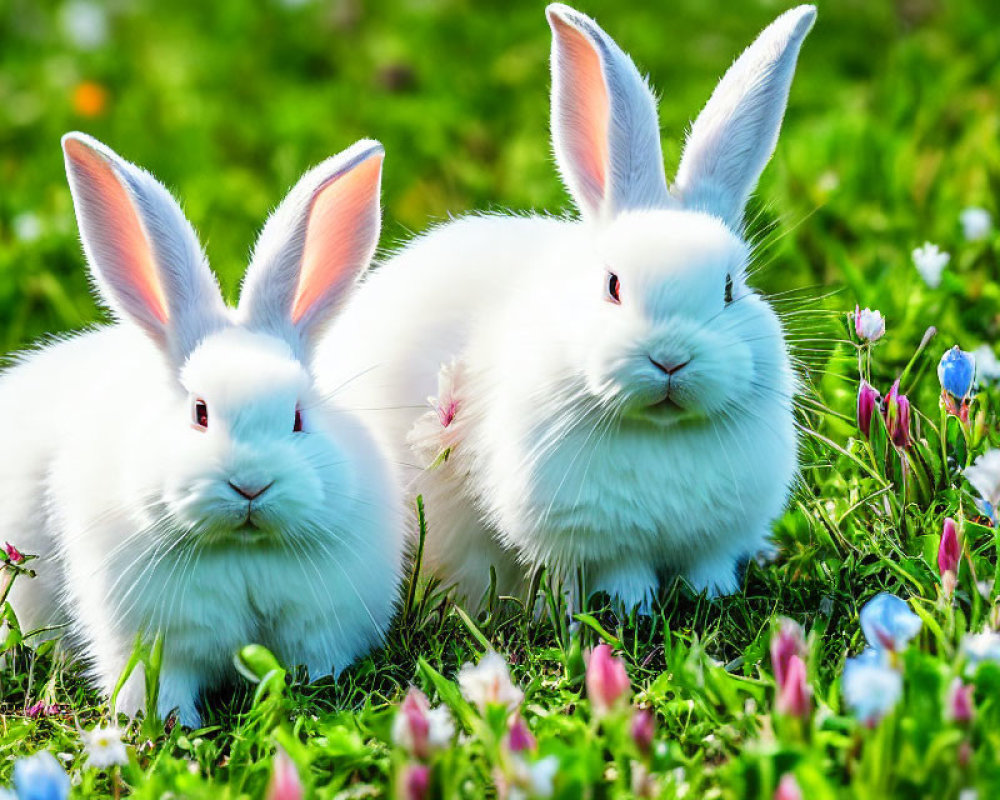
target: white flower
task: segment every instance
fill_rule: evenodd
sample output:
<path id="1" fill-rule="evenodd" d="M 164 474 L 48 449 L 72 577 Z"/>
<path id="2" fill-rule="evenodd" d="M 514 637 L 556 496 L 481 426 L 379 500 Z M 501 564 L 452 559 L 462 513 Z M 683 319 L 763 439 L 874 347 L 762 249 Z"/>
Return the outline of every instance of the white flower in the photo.
<path id="1" fill-rule="evenodd" d="M 997 358 L 992 348 L 988 344 L 983 344 L 972 353 L 975 360 L 977 378 L 987 382 L 996 381 L 1000 378 L 1000 359 Z"/>
<path id="2" fill-rule="evenodd" d="M 506 796 L 509 800 L 525 800 L 529 798 L 550 798 L 554 791 L 554 780 L 559 768 L 559 762 L 558 757 L 551 755 L 530 763 L 519 756 L 512 761 L 512 772 L 511 781 Z"/>
<path id="3" fill-rule="evenodd" d="M 107 13 L 101 5 L 90 0 L 71 0 L 62 8 L 61 23 L 65 36 L 78 48 L 84 50 L 94 50 L 100 47 L 107 41 L 108 35 Z"/>
<path id="4" fill-rule="evenodd" d="M 842 689 L 845 701 L 857 719 L 870 726 L 875 724 L 895 707 L 902 694 L 902 676 L 896 671 L 885 665 L 871 659 L 848 659 L 845 665 L 842 680 Z"/>
<path id="5" fill-rule="evenodd" d="M 428 731 L 428 743 L 432 749 L 442 749 L 451 745 L 455 734 L 455 725 L 449 709 L 442 704 L 427 711 Z"/>
<path id="6" fill-rule="evenodd" d="M 468 662 L 459 670 L 458 681 L 464 698 L 484 712 L 489 705 L 504 705 L 511 711 L 518 707 L 523 699 L 523 692 L 512 683 L 507 663 L 497 652 L 489 651 L 475 666 Z"/>
<path id="7" fill-rule="evenodd" d="M 97 769 L 106 769 L 111 766 L 127 764 L 128 758 L 125 745 L 122 741 L 122 732 L 118 727 L 112 725 L 104 727 L 99 727 L 81 734 L 88 759 L 88 765 Z"/>
<path id="8" fill-rule="evenodd" d="M 41 221 L 37 215 L 31 212 L 24 212 L 15 216 L 12 220 L 12 226 L 15 237 L 22 242 L 30 243 L 38 239 L 42 233 L 42 225 Z"/>
<path id="9" fill-rule="evenodd" d="M 862 309 L 856 306 L 854 318 L 855 330 L 857 334 L 861 339 L 873 342 L 878 340 L 884 335 L 886 327 L 884 318 L 878 310 L 872 310 L 868 308 Z"/>
<path id="10" fill-rule="evenodd" d="M 963 210 L 960 215 L 960 221 L 962 226 L 965 239 L 969 241 L 974 241 L 982 239 L 989 235 L 992 229 L 992 218 L 990 212 L 982 208 L 971 207 Z"/>
<path id="11" fill-rule="evenodd" d="M 964 473 L 965 477 L 982 498 L 996 508 L 1000 503 L 1000 449 L 991 449 L 978 457 L 972 466 L 965 469 Z"/>
<path id="12" fill-rule="evenodd" d="M 986 661 L 1000 662 L 1000 634 L 990 631 L 978 634 L 966 634 L 961 643 L 961 651 L 965 656 L 971 668 L 975 668 L 979 664 Z"/>
<path id="13" fill-rule="evenodd" d="M 926 241 L 923 246 L 913 250 L 912 255 L 915 266 L 926 284 L 931 288 L 936 288 L 940 285 L 942 272 L 950 260 L 950 254 L 942 251 L 936 245 Z"/>

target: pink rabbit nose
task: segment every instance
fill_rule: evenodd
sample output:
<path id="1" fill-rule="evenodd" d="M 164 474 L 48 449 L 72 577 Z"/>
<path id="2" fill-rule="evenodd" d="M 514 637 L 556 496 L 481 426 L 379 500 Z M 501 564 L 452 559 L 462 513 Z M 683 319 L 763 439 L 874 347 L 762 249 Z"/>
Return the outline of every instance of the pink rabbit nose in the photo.
<path id="1" fill-rule="evenodd" d="M 263 485 L 245 484 L 239 484 L 230 479 L 228 482 L 229 485 L 236 493 L 250 501 L 254 500 L 268 490 L 274 484 L 273 480 L 268 483 Z"/>
<path id="2" fill-rule="evenodd" d="M 650 355 L 649 359 L 653 365 L 669 376 L 673 375 L 679 371 L 689 363 L 691 359 L 689 358 L 683 361 L 672 361 L 665 364 L 653 359 Z"/>

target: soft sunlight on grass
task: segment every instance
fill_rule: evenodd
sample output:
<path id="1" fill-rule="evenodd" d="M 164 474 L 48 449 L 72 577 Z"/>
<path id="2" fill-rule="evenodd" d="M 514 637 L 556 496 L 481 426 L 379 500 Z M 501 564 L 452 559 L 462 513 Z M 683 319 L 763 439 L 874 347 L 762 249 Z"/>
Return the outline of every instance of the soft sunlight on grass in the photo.
<path id="1" fill-rule="evenodd" d="M 944 410 L 936 365 L 949 348 L 996 347 L 1000 325 L 1000 235 L 963 209 L 1000 210 L 1000 31 L 989 0 L 830 1 L 804 46 L 781 139 L 749 214 L 761 268 L 754 278 L 784 316 L 804 375 L 802 480 L 789 510 L 776 527 L 777 560 L 748 566 L 742 593 L 713 603 L 674 584 L 653 616 L 624 619 L 599 603 L 571 621 L 543 580 L 533 609 L 499 597 L 477 618 L 452 604 L 443 588 L 410 578 L 388 644 L 335 680 L 306 686 L 302 672 L 257 648 L 242 653 L 239 690 L 210 699 L 205 729 L 193 732 L 147 719 L 126 729 L 127 763 L 98 770 L 94 752 L 113 760 L 113 741 L 86 750 L 79 730 L 116 722 L 50 642 L 29 648 L 8 606 L 0 633 L 0 786 L 10 785 L 15 758 L 46 749 L 80 781 L 74 796 L 261 798 L 275 770 L 298 775 L 315 798 L 419 796 L 483 796 L 499 785 L 541 794 L 525 775 L 546 759 L 558 766 L 553 797 L 600 797 L 773 798 L 789 773 L 805 798 L 953 798 L 1000 797 L 1000 653 L 992 640 L 966 637 L 999 627 L 997 540 L 982 486 L 961 473 L 1000 440 L 996 381 L 983 380 L 969 408 L 953 397 Z M 562 210 L 568 205 L 550 157 L 547 128 L 549 31 L 539 3 L 429 0 L 113 3 L 6 1 L 0 10 L 0 352 L 14 352 L 42 335 L 74 329 L 102 318 L 89 293 L 59 147 L 61 133 L 83 129 L 158 176 L 181 198 L 231 296 L 259 224 L 299 174 L 364 135 L 385 144 L 385 248 L 451 213 L 487 208 Z M 581 4 L 627 49 L 658 89 L 668 173 L 675 169 L 685 128 L 734 56 L 785 6 L 768 0 L 594 1 Z M 489 649 L 502 653 L 524 698 L 518 718 L 462 695 L 456 676 Z M 393 721 L 411 683 L 449 711 L 462 743 L 417 751 Z M 585 653 L 603 641 L 622 657 L 633 692 L 606 713 L 586 678 Z M 882 590 L 905 600 L 920 628 L 907 644 L 897 635 L 901 611 L 882 640 L 861 628 L 860 609 Z M 865 725 L 866 676 L 900 688 L 899 701 Z M 884 397 L 900 381 L 884 415 L 870 406 L 863 435 L 856 418 L 860 379 Z M 886 333 L 872 343 L 859 336 L 854 305 L 882 312 Z M 866 648 L 866 633 L 881 659 L 868 674 L 844 664 Z M 635 707 L 651 711 L 656 724 L 651 745 L 633 730 Z M 938 281 L 927 241 L 951 256 Z M 9 553 L 0 580 L 31 567 Z M 899 394 L 908 399 L 910 425 L 903 434 Z M 957 524 L 938 560 L 946 517 Z M 874 338 L 878 321 L 866 316 L 859 333 Z"/>

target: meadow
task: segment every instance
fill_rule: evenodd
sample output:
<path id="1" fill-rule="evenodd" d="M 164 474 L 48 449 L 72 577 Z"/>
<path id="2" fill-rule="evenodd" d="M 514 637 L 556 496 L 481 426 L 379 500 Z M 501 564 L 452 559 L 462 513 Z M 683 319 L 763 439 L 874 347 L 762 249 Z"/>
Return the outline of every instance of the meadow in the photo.
<path id="1" fill-rule="evenodd" d="M 21 797 L 72 797 L 197 798 L 529 797 L 796 798 L 991 798 L 1000 793 L 1000 568 L 995 510 L 1000 476 L 988 453 L 999 446 L 1000 235 L 981 212 L 1000 215 L 1000 32 L 990 0 L 827 0 L 803 49 L 780 142 L 750 207 L 758 287 L 782 314 L 803 376 L 801 478 L 787 512 L 775 525 L 776 559 L 748 565 L 740 594 L 710 602 L 679 583 L 666 587 L 652 616 L 623 616 L 596 597 L 587 612 L 570 616 L 544 579 L 531 603 L 494 597 L 481 615 L 468 612 L 414 569 L 401 591 L 399 615 L 385 646 L 334 680 L 305 684 L 303 671 L 252 645 L 237 657 L 244 687 L 236 696 L 210 697 L 205 727 L 191 731 L 149 714 L 133 723 L 116 719 L 49 642 L 38 647 L 7 604 L 0 643 L 0 788 L 28 766 L 53 793 Z M 473 209 L 566 210 L 548 139 L 548 30 L 541 3 L 455 0 L 339 0 L 124 2 L 0 0 L 0 353 L 12 354 L 38 338 L 107 319 L 90 293 L 59 147 L 61 133 L 82 129 L 158 176 L 182 201 L 232 299 L 258 226 L 303 170 L 366 135 L 386 145 L 383 247 L 389 249 L 435 221 Z M 785 5 L 766 0 L 590 1 L 582 6 L 630 53 L 658 89 L 668 176 L 676 169 L 685 129 L 732 60 Z M 977 354 L 978 379 L 967 391 L 960 364 L 939 374 L 939 360 L 954 346 Z M 30 579 L 31 562 L 8 550 L 0 567 L 0 585 Z M 855 319 L 855 306 L 880 311 L 886 329 Z M 874 411 L 867 385 L 886 396 L 897 379 L 896 393 Z M 155 673 L 156 648 L 136 652 Z M 42 750 L 56 761 L 22 760 Z"/>

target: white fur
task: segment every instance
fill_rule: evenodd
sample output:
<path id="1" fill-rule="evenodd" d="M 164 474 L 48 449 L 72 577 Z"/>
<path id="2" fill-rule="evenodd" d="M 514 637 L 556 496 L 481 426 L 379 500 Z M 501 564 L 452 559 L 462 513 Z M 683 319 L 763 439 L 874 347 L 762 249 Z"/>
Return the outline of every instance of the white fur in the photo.
<path id="1" fill-rule="evenodd" d="M 116 271 L 93 242 L 114 234 L 115 221 L 93 206 L 80 215 L 84 243 L 103 296 L 119 310 L 121 321 L 30 351 L 0 377 L 0 436 L 6 453 L 0 468 L 0 536 L 37 555 L 35 580 L 18 580 L 11 599 L 25 629 L 64 624 L 72 647 L 88 661 L 96 687 L 109 694 L 118 679 L 138 633 L 165 636 L 159 702 L 161 715 L 178 708 L 181 723 L 194 726 L 200 721 L 198 693 L 235 677 L 232 660 L 239 647 L 255 641 L 270 647 L 286 663 L 307 665 L 312 679 L 340 671 L 380 640 L 394 612 L 405 524 L 397 475 L 361 419 L 316 389 L 312 374 L 297 354 L 302 338 L 290 323 L 279 336 L 248 313 L 245 325 L 225 306 L 203 258 L 165 262 L 155 257 L 159 277 L 169 270 L 173 276 L 166 289 L 172 312 L 165 341 L 135 316 L 140 299 L 123 298 Z M 201 253 L 193 233 L 163 188 L 102 146 L 100 150 L 117 175 L 140 175 L 128 188 L 154 252 L 191 253 Z M 119 699 L 119 710 L 134 712 L 142 703 L 142 676 L 135 675 Z M 191 424 L 194 398 L 206 400 L 210 421 L 205 431 Z M 228 486 L 230 480 L 243 487 L 272 486 L 251 503 Z M 87 179 L 68 165 L 78 211 Z M 350 154 L 321 166 L 332 176 L 350 166 Z M 208 334 L 177 336 L 174 319 Z M 197 316 L 204 307 L 219 311 L 208 326 Z M 260 284 L 268 264 L 254 263 L 249 270 Z M 302 409 L 304 433 L 293 433 L 296 407 Z M 96 147 L 92 140 L 74 134 L 73 141 Z M 281 245 L 271 228 L 271 250 Z M 345 267 L 353 276 L 365 263 Z M 286 267 L 286 281 L 299 279 Z"/>
<path id="2" fill-rule="evenodd" d="M 737 589 L 736 565 L 766 547 L 771 523 L 784 507 L 798 461 L 792 402 L 796 386 L 780 323 L 768 303 L 745 284 L 750 249 L 739 233 L 748 186 L 719 185 L 709 169 L 710 191 L 689 183 L 678 197 L 657 194 L 662 169 L 658 138 L 652 137 L 653 98 L 635 68 L 593 21 L 562 5 L 547 9 L 556 38 L 583 34 L 597 53 L 610 113 L 605 170 L 585 150 L 595 139 L 593 120 L 581 119 L 559 94 L 572 84 L 560 41 L 553 46 L 553 139 L 560 168 L 584 218 L 578 222 L 543 217 L 475 216 L 450 222 L 417 239 L 371 274 L 318 349 L 317 373 L 346 403 L 367 418 L 401 460 L 413 463 L 411 491 L 424 495 L 428 524 L 425 563 L 474 602 L 480 599 L 495 566 L 500 592 L 521 592 L 532 569 L 544 563 L 566 579 L 582 570 L 588 591 L 605 590 L 629 606 L 645 605 L 664 577 L 681 573 L 699 590 L 725 594 Z M 761 115 L 754 99 L 762 87 L 770 101 L 787 89 L 787 76 L 768 65 L 793 60 L 802 36 L 786 36 L 784 19 L 811 20 L 815 10 L 805 6 L 779 19 L 737 64 L 748 91 L 732 105 L 730 122 L 742 136 L 715 135 L 696 125 L 686 148 L 704 163 L 740 163 L 755 182 L 760 152 L 770 153 L 785 101 Z M 607 301 L 608 270 L 621 278 L 621 305 Z M 723 196 L 724 206 L 686 205 L 687 197 Z M 669 378 L 650 359 L 667 366 L 689 364 Z M 727 274 L 733 282 L 733 303 L 724 302 Z M 721 210 L 739 208 L 740 220 Z"/>

